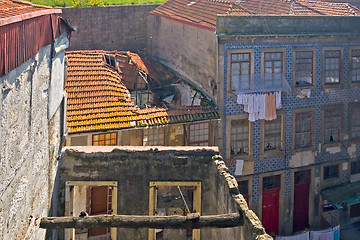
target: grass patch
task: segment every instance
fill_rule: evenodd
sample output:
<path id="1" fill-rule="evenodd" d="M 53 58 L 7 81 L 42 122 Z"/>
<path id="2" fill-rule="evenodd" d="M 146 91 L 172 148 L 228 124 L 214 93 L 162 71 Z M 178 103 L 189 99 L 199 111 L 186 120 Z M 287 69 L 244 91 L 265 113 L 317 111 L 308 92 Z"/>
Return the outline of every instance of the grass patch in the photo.
<path id="1" fill-rule="evenodd" d="M 82 7 L 97 6 L 118 5 L 122 5 L 141 4 L 145 4 L 162 3 L 166 1 L 164 0 L 30 0 L 31 3 L 42 5 L 56 7 Z"/>

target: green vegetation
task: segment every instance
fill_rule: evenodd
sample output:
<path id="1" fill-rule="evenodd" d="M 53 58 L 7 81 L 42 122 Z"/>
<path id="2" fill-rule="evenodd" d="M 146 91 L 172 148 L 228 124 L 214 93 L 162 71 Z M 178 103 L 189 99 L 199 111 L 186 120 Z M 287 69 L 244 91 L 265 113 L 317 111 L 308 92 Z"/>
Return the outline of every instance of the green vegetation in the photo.
<path id="1" fill-rule="evenodd" d="M 166 0 L 30 0 L 31 3 L 42 5 L 56 7 L 78 7 L 97 6 L 116 5 L 120 5 L 141 4 L 146 4 L 161 3 L 165 1 Z"/>

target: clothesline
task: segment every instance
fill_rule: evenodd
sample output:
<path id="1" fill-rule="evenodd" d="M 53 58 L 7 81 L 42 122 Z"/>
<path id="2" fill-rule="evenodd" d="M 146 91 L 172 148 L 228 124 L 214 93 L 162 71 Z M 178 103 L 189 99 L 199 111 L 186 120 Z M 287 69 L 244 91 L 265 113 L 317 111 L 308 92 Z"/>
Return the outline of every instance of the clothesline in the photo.
<path id="1" fill-rule="evenodd" d="M 281 91 L 274 92 L 261 93 L 255 93 L 237 94 L 237 103 L 244 105 L 244 111 L 249 113 L 248 120 L 252 122 L 261 119 L 269 120 L 273 120 L 277 118 L 276 109 L 281 108 Z"/>
<path id="2" fill-rule="evenodd" d="M 340 238 L 340 227 L 339 225 L 335 227 L 331 227 L 323 230 L 315 231 L 306 231 L 295 235 L 289 236 L 276 236 L 275 240 L 339 240 Z"/>

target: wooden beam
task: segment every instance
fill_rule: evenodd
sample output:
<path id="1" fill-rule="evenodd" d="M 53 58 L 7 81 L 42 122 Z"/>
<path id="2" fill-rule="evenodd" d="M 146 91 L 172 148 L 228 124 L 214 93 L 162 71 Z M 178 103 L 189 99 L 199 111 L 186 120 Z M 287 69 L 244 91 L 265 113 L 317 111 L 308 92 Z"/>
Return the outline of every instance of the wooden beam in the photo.
<path id="1" fill-rule="evenodd" d="M 195 229 L 208 227 L 219 228 L 234 227 L 243 225 L 243 218 L 239 213 L 235 213 L 218 215 L 201 216 L 197 213 L 184 216 L 175 215 L 169 216 L 152 216 L 130 215 L 102 215 L 79 217 L 45 217 L 41 219 L 40 226 L 41 228 L 52 229 L 77 228 L 113 227 L 122 228 L 156 228 L 160 229 L 165 228 L 172 228 Z"/>

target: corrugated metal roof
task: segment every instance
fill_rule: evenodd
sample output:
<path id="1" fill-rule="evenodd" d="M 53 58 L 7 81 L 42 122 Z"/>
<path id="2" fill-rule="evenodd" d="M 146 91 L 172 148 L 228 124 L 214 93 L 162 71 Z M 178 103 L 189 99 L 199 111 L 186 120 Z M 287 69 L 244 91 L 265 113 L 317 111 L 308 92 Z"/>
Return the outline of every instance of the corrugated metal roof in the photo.
<path id="1" fill-rule="evenodd" d="M 343 205 L 351 206 L 360 202 L 360 182 L 355 182 L 353 183 L 345 184 L 333 186 L 325 189 L 321 191 L 322 196 L 338 209 L 344 208 L 343 207 Z"/>
<path id="2" fill-rule="evenodd" d="M 61 9 L 54 9 L 50 7 L 35 5 L 29 2 L 16 0 L 17 1 L 11 0 L 0 0 L 0 26 L 1 26 L 28 19 L 44 15 L 52 14 L 57 13 L 62 13 Z"/>

